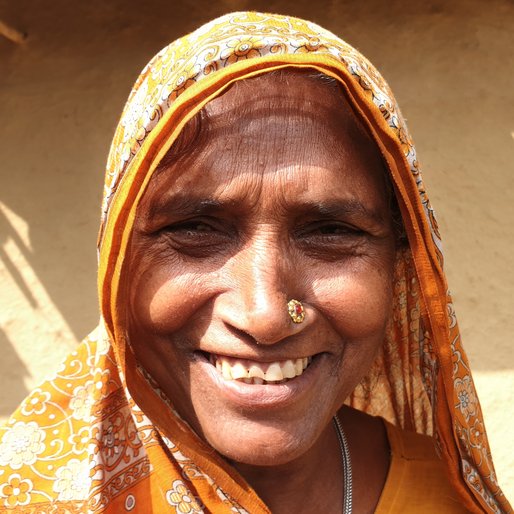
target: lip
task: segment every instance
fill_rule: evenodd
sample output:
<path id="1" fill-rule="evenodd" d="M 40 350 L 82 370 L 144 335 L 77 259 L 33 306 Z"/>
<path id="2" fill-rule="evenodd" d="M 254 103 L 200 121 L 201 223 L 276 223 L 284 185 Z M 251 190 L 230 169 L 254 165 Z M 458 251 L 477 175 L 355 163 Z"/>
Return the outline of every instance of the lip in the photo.
<path id="1" fill-rule="evenodd" d="M 312 361 L 302 374 L 282 384 L 250 384 L 237 380 L 225 380 L 203 353 L 197 353 L 196 363 L 203 379 L 212 383 L 219 395 L 229 403 L 237 407 L 255 410 L 264 409 L 284 408 L 306 396 L 311 391 L 313 386 L 320 378 L 323 362 L 326 358 L 326 354 L 317 354 L 313 356 Z"/>

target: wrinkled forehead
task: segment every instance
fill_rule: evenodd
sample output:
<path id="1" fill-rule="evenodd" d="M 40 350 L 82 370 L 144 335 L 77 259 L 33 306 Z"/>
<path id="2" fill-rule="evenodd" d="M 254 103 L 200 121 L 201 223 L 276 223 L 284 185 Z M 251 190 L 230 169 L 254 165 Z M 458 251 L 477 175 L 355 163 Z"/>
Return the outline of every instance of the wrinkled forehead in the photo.
<path id="1" fill-rule="evenodd" d="M 265 120 L 271 125 L 277 119 L 287 119 L 291 125 L 299 124 L 314 123 L 321 127 L 325 125 L 335 124 L 351 128 L 366 138 L 366 133 L 354 114 L 352 109 L 337 81 L 314 70 L 298 70 L 286 68 L 236 82 L 227 90 L 204 106 L 204 113 L 209 120 L 212 127 L 228 125 L 228 120 L 237 121 L 246 120 L 246 125 L 250 125 L 254 119 Z"/>
<path id="2" fill-rule="evenodd" d="M 214 151 L 233 150 L 233 144 L 241 145 L 241 152 L 230 152 L 244 162 L 244 145 L 263 145 L 272 141 L 279 151 L 285 144 L 296 146 L 316 145 L 335 158 L 359 159 L 368 163 L 371 168 L 380 158 L 378 148 L 356 116 L 337 81 L 314 70 L 296 70 L 288 68 L 239 81 L 206 104 L 202 110 L 186 124 L 179 136 L 158 166 L 157 175 L 175 162 L 186 159 L 190 162 L 196 156 Z M 309 155 L 303 155 L 304 160 L 309 160 Z M 275 152 L 275 158 L 281 157 Z"/>

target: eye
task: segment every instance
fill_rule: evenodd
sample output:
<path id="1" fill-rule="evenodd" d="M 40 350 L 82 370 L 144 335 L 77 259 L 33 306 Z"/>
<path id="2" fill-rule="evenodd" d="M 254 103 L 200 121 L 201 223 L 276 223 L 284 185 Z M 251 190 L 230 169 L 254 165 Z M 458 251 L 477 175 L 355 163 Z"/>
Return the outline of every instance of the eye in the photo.
<path id="1" fill-rule="evenodd" d="M 225 223 L 217 219 L 191 219 L 169 224 L 161 229 L 160 233 L 171 246 L 179 252 L 200 257 L 221 253 L 233 240 L 233 230 Z"/>
<path id="2" fill-rule="evenodd" d="M 197 233 L 215 232 L 215 228 L 206 223 L 201 221 L 191 221 L 185 223 L 169 227 L 169 230 L 176 231 L 184 231 L 188 235 L 193 236 Z"/>
<path id="3" fill-rule="evenodd" d="M 219 227 L 216 227 L 214 223 L 203 220 L 187 220 L 168 225 L 161 229 L 161 232 L 179 237 L 190 238 L 200 238 L 220 232 Z"/>
<path id="4" fill-rule="evenodd" d="M 322 235 L 335 235 L 333 236 L 342 235 L 355 235 L 362 232 L 354 227 L 350 227 L 350 226 L 339 223 L 327 223 L 329 224 L 324 224 L 318 227 L 314 232 L 315 233 L 317 232 Z"/>
<path id="5" fill-rule="evenodd" d="M 357 227 L 338 221 L 320 221 L 311 223 L 300 228 L 298 234 L 300 238 L 310 238 L 323 237 L 327 238 L 334 237 L 345 237 L 343 238 L 363 236 L 366 232 Z"/>
<path id="6" fill-rule="evenodd" d="M 338 261 L 348 257 L 360 255 L 365 248 L 368 237 L 368 233 L 360 228 L 337 220 L 327 220 L 325 221 L 318 221 L 309 223 L 299 228 L 296 235 L 299 246 L 308 254 L 313 258 L 331 261 Z"/>

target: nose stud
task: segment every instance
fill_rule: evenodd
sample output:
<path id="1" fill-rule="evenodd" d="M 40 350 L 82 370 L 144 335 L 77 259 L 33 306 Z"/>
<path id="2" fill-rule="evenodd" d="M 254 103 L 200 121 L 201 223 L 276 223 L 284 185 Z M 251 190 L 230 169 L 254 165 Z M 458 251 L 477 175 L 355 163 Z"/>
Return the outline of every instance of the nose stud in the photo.
<path id="1" fill-rule="evenodd" d="M 303 323 L 305 316 L 305 310 L 301 302 L 292 298 L 287 305 L 288 313 L 294 323 Z"/>

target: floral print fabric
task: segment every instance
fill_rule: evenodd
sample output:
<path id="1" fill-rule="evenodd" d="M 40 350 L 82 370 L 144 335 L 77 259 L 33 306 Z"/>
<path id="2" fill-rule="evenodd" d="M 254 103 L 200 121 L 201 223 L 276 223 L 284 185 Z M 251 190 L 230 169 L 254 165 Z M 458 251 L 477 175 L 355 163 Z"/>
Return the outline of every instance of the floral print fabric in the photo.
<path id="1" fill-rule="evenodd" d="M 99 245 L 99 291 L 103 316 L 99 328 L 74 351 L 53 378 L 31 393 L 0 433 L 0 509 L 23 513 L 124 512 L 202 512 L 263 513 L 269 510 L 236 473 L 187 427 L 173 409 L 173 399 L 167 400 L 138 365 L 126 340 L 123 315 L 126 302 L 119 288 L 126 248 L 138 202 L 153 171 L 183 126 L 203 105 L 234 81 L 282 67 L 313 68 L 339 80 L 349 100 L 379 146 L 390 171 L 410 246 L 397 254 L 394 314 L 382 351 L 369 374 L 347 402 L 371 414 L 380 415 L 400 427 L 434 435 L 452 481 L 464 504 L 473 512 L 513 512 L 497 484 L 480 409 L 444 275 L 441 244 L 436 221 L 425 190 L 412 140 L 389 87 L 373 66 L 351 46 L 315 24 L 291 17 L 256 13 L 234 13 L 215 20 L 169 45 L 154 57 L 139 76 L 130 95 L 115 134 L 107 164 Z"/>

